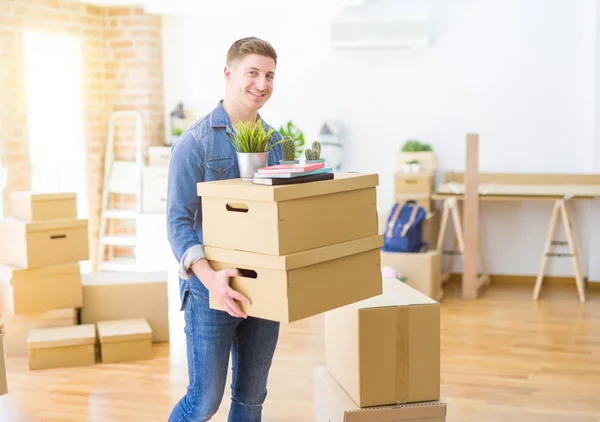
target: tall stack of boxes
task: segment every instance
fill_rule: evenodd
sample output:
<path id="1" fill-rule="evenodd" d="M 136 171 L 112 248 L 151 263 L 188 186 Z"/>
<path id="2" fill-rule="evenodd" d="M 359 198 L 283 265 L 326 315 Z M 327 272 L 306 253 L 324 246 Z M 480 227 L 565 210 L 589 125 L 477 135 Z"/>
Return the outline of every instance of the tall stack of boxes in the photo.
<path id="1" fill-rule="evenodd" d="M 376 199 L 377 174 L 336 173 L 333 180 L 277 186 L 263 186 L 235 179 L 198 183 L 197 192 L 201 197 L 204 224 L 203 239 L 206 256 L 213 269 L 238 268 L 241 275 L 232 279 L 231 287 L 252 300 L 252 305 L 241 304 L 242 310 L 248 315 L 288 323 L 381 294 L 381 266 L 379 250 L 382 245 L 382 236 L 378 234 Z M 213 309 L 222 309 L 219 303 L 210 298 L 209 303 Z"/>
<path id="2" fill-rule="evenodd" d="M 446 404 L 440 400 L 440 314 L 439 303 L 396 279 L 385 278 L 383 282 L 383 294 L 352 304 L 325 313 L 325 336 L 326 366 L 317 368 L 315 372 L 315 410 L 317 422 L 377 422 L 402 421 L 445 422 Z"/>
<path id="3" fill-rule="evenodd" d="M 430 151 L 425 151 L 421 152 L 397 152 L 394 184 L 395 188 L 395 202 L 403 203 L 409 200 L 414 200 L 425 209 L 425 211 L 430 212 L 434 210 L 434 202 L 431 197 L 434 190 L 435 176 L 437 165 L 437 160 L 434 152 Z M 412 162 L 418 162 L 418 172 L 407 171 L 410 167 L 407 168 L 406 164 Z"/>
<path id="4" fill-rule="evenodd" d="M 27 356 L 30 370 L 39 369 L 89 365 L 99 362 L 119 362 L 151 358 L 153 341 L 169 341 L 167 287 L 167 272 L 146 272 L 116 273 L 102 272 L 82 274 L 79 261 L 89 260 L 88 220 L 77 218 L 75 194 L 32 194 L 28 192 L 13 192 L 11 200 L 12 218 L 0 220 L 0 276 L 3 306 L 4 332 L 4 348 L 7 356 Z"/>
<path id="5" fill-rule="evenodd" d="M 43 327 L 66 326 L 73 326 L 77 324 L 77 311 L 83 303 L 79 261 L 89 260 L 88 231 L 88 220 L 77 218 L 76 195 L 67 193 L 49 194 L 32 194 L 28 192 L 12 192 L 11 197 L 12 218 L 0 219 L 0 281 L 2 285 L 4 332 L 4 348 L 7 356 L 27 356 L 27 336 L 32 329 Z"/>

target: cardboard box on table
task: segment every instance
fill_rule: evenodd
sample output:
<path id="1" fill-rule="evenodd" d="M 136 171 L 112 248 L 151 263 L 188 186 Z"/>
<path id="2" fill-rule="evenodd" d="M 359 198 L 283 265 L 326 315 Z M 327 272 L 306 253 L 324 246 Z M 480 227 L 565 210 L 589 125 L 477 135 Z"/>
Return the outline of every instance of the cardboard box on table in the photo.
<path id="1" fill-rule="evenodd" d="M 384 279 L 382 295 L 327 312 L 325 316 L 325 335 L 326 367 L 333 377 L 360 407 L 393 405 L 397 404 L 439 400 L 440 392 L 440 314 L 439 303 L 396 279 Z"/>
<path id="2" fill-rule="evenodd" d="M 6 312 L 4 314 L 4 345 L 6 356 L 27 356 L 27 336 L 32 329 L 48 327 L 53 327 L 72 326 L 78 324 L 78 313 L 76 308 L 62 309 L 52 310 L 34 314 L 16 315 Z"/>
<path id="3" fill-rule="evenodd" d="M 8 393 L 7 379 L 6 374 L 5 361 L 3 347 L 3 335 L 0 334 L 0 396 Z"/>
<path id="4" fill-rule="evenodd" d="M 315 380 L 314 402 L 315 406 L 315 422 L 322 422 L 442 422 L 446 421 L 446 403 L 439 401 L 434 401 L 378 407 L 372 407 L 362 408 L 358 406 L 329 373 L 324 366 L 316 368 L 314 372 Z"/>
<path id="5" fill-rule="evenodd" d="M 12 219 L 0 220 L 0 262 L 23 268 L 37 268 L 54 265 L 79 262 L 89 259 L 88 224 L 88 219 L 56 220 L 37 222 L 31 222 Z"/>
<path id="6" fill-rule="evenodd" d="M 30 331 L 27 338 L 27 343 L 29 363 L 29 369 L 33 370 L 42 369 L 91 365 L 96 363 L 96 328 L 94 324 L 86 324 L 84 325 L 79 325 L 60 327 L 37 328 Z"/>
<path id="7" fill-rule="evenodd" d="M 136 319 L 132 319 L 105 321 L 101 321 L 96 324 L 98 332 L 98 336 L 100 347 L 101 363 L 113 363 L 130 361 L 152 359 L 152 330 L 147 321 L 141 317 Z"/>
<path id="8" fill-rule="evenodd" d="M 433 171 L 424 171 L 426 172 L 414 173 L 409 173 L 397 172 L 395 175 L 395 193 L 432 193 L 434 186 L 434 175 Z"/>
<path id="9" fill-rule="evenodd" d="M 309 183 L 275 186 L 256 185 L 236 179 L 199 183 L 197 191 L 202 200 L 203 226 L 203 241 L 207 258 L 214 269 L 239 268 L 242 276 L 232 279 L 232 287 L 251 299 L 252 305 L 240 304 L 247 315 L 285 322 L 291 322 L 382 293 L 379 250 L 382 245 L 382 238 L 377 232 L 376 188 L 378 181 L 378 174 L 335 173 L 334 179 Z M 209 305 L 214 309 L 223 309 L 212 298 Z"/>
<path id="10" fill-rule="evenodd" d="M 73 219 L 77 219 L 77 214 L 76 193 L 70 193 L 35 194 L 29 191 L 14 191 L 11 193 L 12 213 L 12 218 L 23 221 L 45 221 L 52 220 Z"/>
<path id="11" fill-rule="evenodd" d="M 0 264 L 0 282 L 2 286 L 2 295 L 6 311 L 12 314 L 35 314 L 55 309 L 80 308 L 83 303 L 83 296 L 79 263 L 71 263 L 32 269 L 26 269 Z"/>
<path id="12" fill-rule="evenodd" d="M 88 324 L 103 321 L 140 318 L 146 318 L 152 330 L 152 342 L 169 342 L 168 291 L 167 283 L 168 273 L 164 271 L 146 272 L 139 272 L 101 272 L 85 273 L 80 276 L 83 289 L 83 306 L 81 310 L 81 324 Z"/>

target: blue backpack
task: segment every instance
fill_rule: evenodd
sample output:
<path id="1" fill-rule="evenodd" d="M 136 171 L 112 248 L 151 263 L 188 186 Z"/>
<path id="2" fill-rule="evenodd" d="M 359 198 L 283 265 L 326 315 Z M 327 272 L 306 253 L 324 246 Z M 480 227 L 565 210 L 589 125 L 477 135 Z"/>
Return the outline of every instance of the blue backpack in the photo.
<path id="1" fill-rule="evenodd" d="M 422 242 L 422 224 L 426 214 L 425 210 L 414 201 L 410 200 L 403 204 L 396 203 L 393 207 L 389 216 L 384 234 L 384 244 L 381 250 L 391 252 L 407 252 L 412 253 L 421 252 L 428 249 L 428 245 Z"/>

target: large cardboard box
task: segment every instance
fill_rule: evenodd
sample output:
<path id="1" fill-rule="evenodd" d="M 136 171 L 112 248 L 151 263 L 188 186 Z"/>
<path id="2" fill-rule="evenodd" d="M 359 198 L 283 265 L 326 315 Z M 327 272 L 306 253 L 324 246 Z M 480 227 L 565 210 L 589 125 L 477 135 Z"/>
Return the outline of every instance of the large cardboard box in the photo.
<path id="1" fill-rule="evenodd" d="M 209 247 L 205 248 L 206 256 L 213 269 L 238 268 L 243 276 L 232 278 L 231 286 L 236 290 L 250 299 L 252 304 L 239 303 L 246 315 L 284 322 L 291 322 L 321 313 L 351 303 L 381 294 L 381 277 L 380 248 L 383 244 L 381 234 L 370 237 L 281 256 L 238 251 Z M 210 308 L 222 310 L 221 305 L 210 297 Z"/>
<path id="2" fill-rule="evenodd" d="M 18 220 L 27 221 L 45 221 L 50 220 L 73 219 L 77 219 L 77 214 L 76 193 L 70 193 L 34 194 L 29 191 L 15 191 L 11 193 L 12 211 L 12 217 Z"/>
<path id="3" fill-rule="evenodd" d="M 382 267 L 390 266 L 402 277 L 407 277 L 406 283 L 420 292 L 437 301 L 441 301 L 444 293 L 442 285 L 442 256 L 440 251 L 433 250 L 421 253 L 405 253 L 381 251 L 381 263 Z"/>
<path id="4" fill-rule="evenodd" d="M 169 342 L 169 336 L 167 272 L 163 271 L 155 272 L 101 272 L 85 273 L 81 275 L 81 281 L 83 288 L 83 306 L 81 310 L 81 324 L 87 324 L 110 320 L 145 318 L 148 322 L 152 329 L 153 342 Z"/>
<path id="5" fill-rule="evenodd" d="M 58 220 L 39 222 L 30 222 L 12 219 L 0 220 L 0 262 L 23 268 L 37 268 L 54 265 L 89 260 L 88 219 Z"/>
<path id="6" fill-rule="evenodd" d="M 27 336 L 32 329 L 48 327 L 70 326 L 78 324 L 78 311 L 74 308 L 69 309 L 64 309 L 52 310 L 40 313 L 21 315 L 16 315 L 6 312 L 4 314 L 4 345 L 6 356 L 10 357 L 17 356 L 27 356 Z"/>
<path id="7" fill-rule="evenodd" d="M 55 309 L 80 308 L 83 303 L 83 294 L 80 279 L 80 268 L 78 263 L 72 263 L 32 269 L 24 269 L 0 264 L 0 282 L 2 286 L 2 295 L 6 311 L 13 314 L 33 314 Z"/>
<path id="8" fill-rule="evenodd" d="M 29 369 L 33 370 L 91 365 L 96 363 L 96 329 L 94 324 L 88 324 L 84 325 L 80 325 L 61 327 L 38 328 L 30 331 L 27 338 L 27 343 L 29 363 Z"/>
<path id="9" fill-rule="evenodd" d="M 198 183 L 197 192 L 202 198 L 203 230 L 203 243 L 207 246 L 273 255 L 285 255 L 364 238 L 377 234 L 376 188 L 378 181 L 378 174 L 336 173 L 333 180 L 278 186 L 257 185 L 236 179 Z"/>
<path id="10" fill-rule="evenodd" d="M 440 392 L 440 310 L 437 302 L 396 279 L 384 279 L 382 295 L 325 313 L 325 335 L 326 365 L 329 372 L 359 406 L 366 407 L 439 400 Z"/>
<path id="11" fill-rule="evenodd" d="M 97 323 L 98 336 L 100 347 L 101 363 L 113 363 L 129 361 L 152 359 L 152 332 L 151 328 L 146 320 L 142 318 L 122 320 L 102 321 Z"/>
<path id="12" fill-rule="evenodd" d="M 314 372 L 315 380 L 314 398 L 315 408 L 315 422 L 322 422 L 438 422 L 446 422 L 446 403 L 439 401 L 378 407 L 360 408 L 331 376 L 325 367 L 316 367 Z"/>
<path id="13" fill-rule="evenodd" d="M 0 334 L 0 396 L 8 393 L 7 379 L 6 374 L 5 361 L 3 347 L 3 335 Z"/>

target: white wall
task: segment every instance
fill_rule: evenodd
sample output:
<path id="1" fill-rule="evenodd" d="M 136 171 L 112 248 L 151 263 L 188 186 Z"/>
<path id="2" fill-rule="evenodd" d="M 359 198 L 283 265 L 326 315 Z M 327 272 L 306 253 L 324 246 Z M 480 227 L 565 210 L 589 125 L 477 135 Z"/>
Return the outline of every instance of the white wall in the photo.
<path id="1" fill-rule="evenodd" d="M 335 51 L 328 43 L 328 23 L 336 8 L 318 9 L 305 2 L 303 8 L 284 10 L 248 9 L 236 12 L 163 17 L 163 35 L 165 112 L 181 100 L 200 116 L 214 108 L 223 91 L 222 73 L 226 51 L 234 39 L 252 34 L 270 40 L 279 54 L 274 95 L 261 114 L 270 123 L 277 126 L 292 118 L 305 132 L 309 141 L 315 139 L 323 119 L 340 119 L 344 125 L 345 158 L 344 170 L 380 173 L 378 208 L 383 211 L 393 204 L 393 178 L 395 154 L 408 136 L 431 143 L 438 155 L 440 180 L 444 171 L 464 171 L 466 132 L 480 133 L 480 171 L 503 172 L 579 173 L 600 168 L 594 133 L 595 108 L 596 0 L 487 0 L 417 0 L 411 1 L 391 0 L 386 5 L 391 11 L 427 14 L 432 20 L 435 39 L 432 48 L 420 51 L 390 49 Z M 481 203 L 482 231 L 489 269 L 491 273 L 537 274 L 551 211 L 551 202 L 512 202 L 508 203 Z M 573 217 L 581 252 L 584 273 L 588 273 L 591 239 L 589 227 L 591 209 L 588 203 L 580 202 Z M 547 270 L 550 275 L 573 275 L 570 260 L 555 258 Z M 600 267 L 593 277 L 600 280 Z"/>

